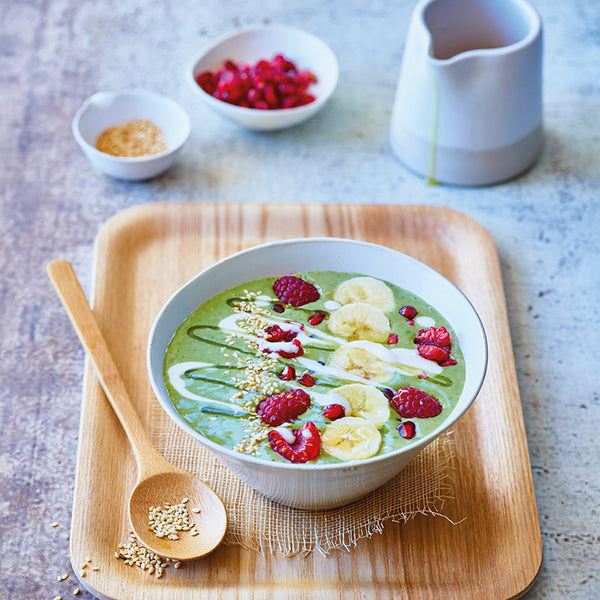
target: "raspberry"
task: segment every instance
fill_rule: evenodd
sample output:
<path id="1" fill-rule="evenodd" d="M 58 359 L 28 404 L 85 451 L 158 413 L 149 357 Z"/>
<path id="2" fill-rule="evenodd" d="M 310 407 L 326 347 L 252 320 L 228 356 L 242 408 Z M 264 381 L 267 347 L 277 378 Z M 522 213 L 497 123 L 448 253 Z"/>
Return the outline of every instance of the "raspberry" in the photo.
<path id="1" fill-rule="evenodd" d="M 269 445 L 274 451 L 285 459 L 293 463 L 303 463 L 317 459 L 320 453 L 321 441 L 319 430 L 312 422 L 309 422 L 299 429 L 291 431 L 295 435 L 295 440 L 292 444 L 288 443 L 278 431 L 270 431 L 268 435 Z"/>
<path id="2" fill-rule="evenodd" d="M 387 343 L 389 345 L 394 345 L 398 343 L 399 339 L 399 338 L 398 334 L 393 333 L 388 336 Z"/>
<path id="3" fill-rule="evenodd" d="M 294 307 L 298 307 L 318 300 L 320 295 L 316 287 L 310 283 L 305 281 L 300 278 L 293 276 L 285 276 L 276 280 L 273 284 L 273 290 L 279 300 Z"/>
<path id="4" fill-rule="evenodd" d="M 340 404 L 332 404 L 325 407 L 322 411 L 322 415 L 326 418 L 332 421 L 345 417 L 345 408 Z"/>
<path id="5" fill-rule="evenodd" d="M 304 391 L 300 389 L 295 389 L 282 392 L 268 397 L 259 404 L 256 412 L 265 425 L 278 426 L 285 422 L 292 421 L 307 410 L 311 402 L 309 395 Z"/>
<path id="6" fill-rule="evenodd" d="M 449 364 L 456 364 L 456 360 L 450 359 L 451 347 L 451 341 L 449 332 L 443 327 L 433 327 L 426 329 L 420 329 L 413 343 L 417 344 L 419 356 L 434 361 L 443 366 L 449 366 Z"/>
<path id="7" fill-rule="evenodd" d="M 406 421 L 397 426 L 397 431 L 399 432 L 400 436 L 406 439 L 411 439 L 415 437 L 416 433 L 416 428 L 415 424 L 411 421 Z"/>
<path id="8" fill-rule="evenodd" d="M 430 418 L 435 417 L 442 412 L 442 407 L 441 403 L 421 390 L 412 387 L 400 388 L 389 402 L 400 416 L 406 418 Z"/>

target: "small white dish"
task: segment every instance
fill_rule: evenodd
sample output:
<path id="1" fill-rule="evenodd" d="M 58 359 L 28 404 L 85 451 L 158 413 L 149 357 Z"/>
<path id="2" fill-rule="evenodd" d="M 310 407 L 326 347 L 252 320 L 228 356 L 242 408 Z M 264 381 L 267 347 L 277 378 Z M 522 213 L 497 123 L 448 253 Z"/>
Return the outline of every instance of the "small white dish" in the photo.
<path id="1" fill-rule="evenodd" d="M 156 318 L 149 337 L 147 363 L 151 385 L 163 409 L 181 428 L 204 446 L 246 483 L 267 497 L 279 503 L 301 509 L 322 510 L 338 507 L 358 499 L 380 486 L 397 474 L 429 444 L 462 417 L 477 396 L 485 375 L 487 363 L 487 345 L 484 329 L 474 308 L 458 288 L 435 270 L 411 257 L 383 246 L 345 239 L 327 238 L 305 238 L 266 243 L 237 253 L 218 262 L 203 271 L 177 291 L 166 303 Z M 450 323 L 460 343 L 466 365 L 466 377 L 463 391 L 455 408 L 438 428 L 418 441 L 395 451 L 365 459 L 335 464 L 297 464 L 269 461 L 246 454 L 235 452 L 204 437 L 179 414 L 171 401 L 163 375 L 163 368 L 166 349 L 177 328 L 201 303 L 216 294 L 241 283 L 277 274 L 289 274 L 309 270 L 329 270 L 365 273 L 391 282 L 411 291 L 436 308 Z"/>
<path id="2" fill-rule="evenodd" d="M 238 30 L 221 37 L 197 56 L 188 70 L 188 79 L 203 101 L 211 109 L 232 122 L 247 128 L 264 131 L 282 129 L 296 125 L 312 117 L 324 106 L 336 87 L 339 69 L 336 57 L 330 47 L 317 37 L 305 31 L 287 26 L 270 25 L 252 27 Z M 318 81 L 310 87 L 309 92 L 317 97 L 311 104 L 293 108 L 268 110 L 240 107 L 217 99 L 206 92 L 196 82 L 195 77 L 206 71 L 213 71 L 222 66 L 227 59 L 254 65 L 260 59 L 271 59 L 277 54 L 282 54 L 297 65 L 300 70 L 309 70 L 317 76 Z"/>
<path id="3" fill-rule="evenodd" d="M 151 178 L 165 171 L 172 166 L 177 154 L 189 136 L 191 127 L 188 115 L 176 102 L 160 94 L 138 89 L 104 91 L 96 93 L 85 100 L 73 119 L 72 132 L 83 152 L 95 169 L 105 174 L 119 179 L 135 181 Z M 136 119 L 148 119 L 161 129 L 166 139 L 167 149 L 160 153 L 137 157 L 124 157 L 111 155 L 100 151 L 96 148 L 96 142 L 99 135 L 108 128 L 122 125 Z"/>

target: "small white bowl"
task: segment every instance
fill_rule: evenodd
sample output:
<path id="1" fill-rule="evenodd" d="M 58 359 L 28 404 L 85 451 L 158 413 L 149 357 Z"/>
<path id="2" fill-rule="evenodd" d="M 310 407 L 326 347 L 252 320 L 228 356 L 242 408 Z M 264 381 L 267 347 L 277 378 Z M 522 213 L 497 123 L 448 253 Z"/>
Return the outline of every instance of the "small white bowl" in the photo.
<path id="1" fill-rule="evenodd" d="M 269 25 L 241 29 L 220 38 L 196 57 L 188 71 L 189 81 L 206 105 L 222 116 L 237 124 L 250 129 L 266 131 L 287 128 L 307 120 L 319 111 L 328 100 L 337 84 L 339 68 L 336 57 L 328 45 L 312 34 L 302 30 L 286 26 Z M 299 70 L 309 70 L 317 76 L 318 81 L 309 88 L 309 92 L 317 97 L 314 101 L 306 105 L 294 108 L 266 110 L 240 107 L 217 99 L 207 93 L 197 84 L 195 77 L 204 71 L 213 71 L 222 66 L 227 59 L 252 65 L 261 59 L 271 59 L 277 54 L 281 54 L 295 63 Z"/>
<path id="2" fill-rule="evenodd" d="M 439 273 L 413 258 L 388 248 L 368 243 L 336 238 L 307 238 L 267 243 L 238 253 L 218 262 L 202 272 L 181 288 L 169 299 L 155 320 L 150 334 L 147 358 L 150 380 L 154 391 L 164 410 L 186 432 L 201 443 L 246 483 L 262 494 L 280 503 L 298 508 L 322 510 L 344 505 L 365 495 L 395 476 L 430 443 L 462 417 L 474 400 L 483 382 L 487 364 L 487 344 L 482 324 L 474 308 L 458 288 Z M 274 462 L 233 451 L 204 437 L 190 426 L 174 408 L 163 378 L 163 366 L 166 349 L 177 328 L 201 303 L 218 293 L 239 284 L 269 276 L 295 273 L 307 270 L 330 270 L 362 273 L 391 282 L 413 292 L 433 306 L 449 321 L 460 343 L 466 366 L 465 384 L 457 405 L 436 430 L 404 448 L 367 459 L 335 464 L 298 464 Z"/>
<path id="3" fill-rule="evenodd" d="M 188 138 L 191 128 L 189 116 L 176 102 L 162 95 L 139 89 L 99 92 L 86 99 L 74 117 L 72 125 L 73 135 L 87 158 L 95 169 L 115 178 L 126 180 L 143 180 L 156 176 L 171 167 L 180 149 Z M 119 126 L 136 119 L 148 119 L 161 129 L 166 139 L 168 149 L 160 153 L 137 157 L 123 157 L 110 155 L 96 149 L 96 142 L 99 135 L 109 127 Z"/>

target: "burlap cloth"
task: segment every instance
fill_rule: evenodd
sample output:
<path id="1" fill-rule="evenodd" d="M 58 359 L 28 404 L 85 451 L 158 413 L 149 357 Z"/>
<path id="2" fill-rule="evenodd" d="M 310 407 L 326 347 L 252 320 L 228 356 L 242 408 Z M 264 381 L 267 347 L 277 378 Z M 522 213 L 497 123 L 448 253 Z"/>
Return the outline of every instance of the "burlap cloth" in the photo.
<path id="1" fill-rule="evenodd" d="M 364 498 L 344 507 L 327 511 L 304 511 L 283 506 L 267 499 L 245 484 L 200 444 L 181 430 L 158 406 L 153 406 L 151 436 L 156 447 L 166 459 L 181 468 L 193 473 L 208 484 L 223 499 L 228 515 L 228 528 L 224 542 L 260 552 L 268 552 L 287 557 L 317 551 L 325 555 L 336 549 L 350 550 L 361 539 L 382 532 L 386 521 L 405 522 L 417 515 L 442 516 L 444 500 L 453 496 L 451 465 L 454 454 L 454 440 L 451 433 L 443 434 L 421 452 L 419 456 L 396 477 Z"/>

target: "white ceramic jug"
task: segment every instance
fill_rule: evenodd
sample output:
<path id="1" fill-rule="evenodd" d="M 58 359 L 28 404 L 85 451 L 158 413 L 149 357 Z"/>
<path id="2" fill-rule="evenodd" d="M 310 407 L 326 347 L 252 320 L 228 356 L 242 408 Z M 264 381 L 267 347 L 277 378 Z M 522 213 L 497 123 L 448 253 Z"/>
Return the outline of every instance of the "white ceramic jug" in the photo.
<path id="1" fill-rule="evenodd" d="M 392 117 L 390 139 L 393 151 L 409 168 L 435 182 L 459 185 L 485 185 L 508 179 L 528 169 L 539 156 L 542 143 L 542 27 L 539 15 L 525 0 L 421 0 L 414 10 L 405 47 Z"/>

